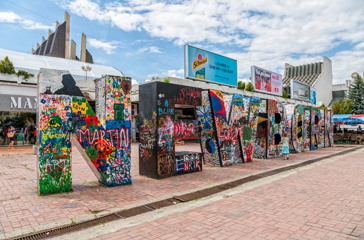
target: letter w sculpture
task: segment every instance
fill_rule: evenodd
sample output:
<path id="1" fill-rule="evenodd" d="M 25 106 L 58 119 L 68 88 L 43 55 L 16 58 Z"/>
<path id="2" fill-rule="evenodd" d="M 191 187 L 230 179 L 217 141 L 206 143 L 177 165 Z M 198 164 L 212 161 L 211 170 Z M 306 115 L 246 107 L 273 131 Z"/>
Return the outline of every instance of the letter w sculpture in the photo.
<path id="1" fill-rule="evenodd" d="M 100 182 L 108 186 L 131 184 L 130 166 L 131 154 L 131 119 L 130 110 L 131 102 L 130 98 L 131 84 L 130 78 L 111 76 L 106 76 L 96 81 L 96 114 L 78 87 L 71 74 L 67 71 L 47 69 L 40 69 L 38 76 L 38 100 L 39 106 L 38 113 L 38 170 L 38 191 L 39 195 L 46 194 L 59 193 L 72 191 L 71 160 L 72 151 L 70 138 L 82 155 Z"/>

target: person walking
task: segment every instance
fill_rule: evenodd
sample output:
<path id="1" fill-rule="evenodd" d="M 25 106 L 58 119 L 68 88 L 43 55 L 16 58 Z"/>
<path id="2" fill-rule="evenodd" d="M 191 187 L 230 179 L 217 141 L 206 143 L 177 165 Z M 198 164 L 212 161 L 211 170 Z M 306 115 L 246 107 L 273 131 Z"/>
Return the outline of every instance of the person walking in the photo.
<path id="1" fill-rule="evenodd" d="M 284 156 L 285 161 L 286 160 L 289 159 L 289 155 L 288 157 L 289 151 L 289 140 L 288 135 L 285 131 L 283 134 L 282 142 L 280 143 L 284 143 L 282 145 L 282 152 Z"/>
<path id="2" fill-rule="evenodd" d="M 7 134 L 7 136 L 10 140 L 9 148 L 12 148 L 13 150 L 13 146 L 14 140 L 15 131 L 14 127 L 11 126 Z"/>
<path id="3" fill-rule="evenodd" d="M 27 143 L 28 129 L 28 128 L 29 127 L 25 126 L 22 132 L 23 136 L 24 136 L 23 139 L 23 144 Z"/>

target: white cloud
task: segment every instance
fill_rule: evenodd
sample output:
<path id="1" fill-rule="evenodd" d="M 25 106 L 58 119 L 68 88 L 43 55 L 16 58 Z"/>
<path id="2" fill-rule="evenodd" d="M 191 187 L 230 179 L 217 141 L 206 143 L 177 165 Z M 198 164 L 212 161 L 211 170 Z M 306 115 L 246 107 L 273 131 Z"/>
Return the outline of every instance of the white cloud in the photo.
<path id="1" fill-rule="evenodd" d="M 137 51 L 138 54 L 145 53 L 162 53 L 159 49 L 158 47 L 154 46 L 148 46 L 141 48 L 138 50 Z"/>
<path id="2" fill-rule="evenodd" d="M 103 41 L 92 38 L 88 38 L 87 40 L 89 45 L 92 47 L 96 48 L 100 48 L 104 50 L 107 54 L 111 54 L 114 53 L 114 49 L 116 49 L 118 44 L 121 42 L 115 41 L 107 42 L 103 42 Z"/>
<path id="3" fill-rule="evenodd" d="M 140 84 L 135 80 L 135 79 L 132 79 L 132 85 Z"/>
<path id="4" fill-rule="evenodd" d="M 247 83 L 252 81 L 248 78 L 238 78 L 238 82 L 241 81 Z"/>
<path id="5" fill-rule="evenodd" d="M 19 15 L 18 15 L 13 12 L 0 12 L 0 22 L 4 22 L 13 23 L 21 19 Z"/>
<path id="6" fill-rule="evenodd" d="M 17 14 L 13 12 L 9 11 L 7 12 L 0 12 L 0 22 L 19 24 L 20 24 L 20 26 L 26 29 L 31 29 L 31 30 L 35 29 L 39 29 L 44 30 L 51 29 L 54 27 L 46 25 L 27 19 L 21 17 Z"/>
<path id="7" fill-rule="evenodd" d="M 348 80 L 351 79 L 351 75 L 353 72 L 357 72 L 361 75 L 363 74 L 364 68 L 364 44 L 360 43 L 354 47 L 354 50 L 346 51 L 342 51 L 338 53 L 333 57 L 331 58 L 333 67 L 334 84 L 344 83 L 344 80 Z"/>
<path id="8" fill-rule="evenodd" d="M 224 48 L 221 52 L 239 60 L 239 76 L 250 73 L 250 65 L 257 65 L 283 74 L 284 62 L 296 65 L 322 61 L 323 53 L 333 49 L 342 43 L 357 44 L 364 40 L 364 0 L 340 0 L 336 1 L 328 0 L 294 0 L 290 1 L 274 0 L 232 0 L 228 1 L 216 0 L 198 0 L 161 2 L 157 0 L 131 0 L 124 2 L 99 3 L 88 0 L 59 0 L 61 5 L 73 13 L 91 20 L 117 27 L 125 31 L 146 31 L 150 36 L 169 40 L 180 46 L 186 43 L 204 46 L 213 46 L 209 49 L 218 50 L 216 44 L 223 44 Z M 337 53 L 332 57 L 334 69 L 334 82 L 344 81 L 342 71 L 347 72 L 345 66 L 351 68 L 358 67 L 362 60 L 359 55 L 352 51 L 342 51 Z M 356 64 L 353 65 L 344 64 L 343 59 L 350 60 Z"/>
<path id="9" fill-rule="evenodd" d="M 179 69 L 181 70 L 169 70 L 166 72 L 162 72 L 162 75 L 168 77 L 177 77 L 182 78 L 184 77 L 183 73 L 184 75 L 184 69 Z"/>

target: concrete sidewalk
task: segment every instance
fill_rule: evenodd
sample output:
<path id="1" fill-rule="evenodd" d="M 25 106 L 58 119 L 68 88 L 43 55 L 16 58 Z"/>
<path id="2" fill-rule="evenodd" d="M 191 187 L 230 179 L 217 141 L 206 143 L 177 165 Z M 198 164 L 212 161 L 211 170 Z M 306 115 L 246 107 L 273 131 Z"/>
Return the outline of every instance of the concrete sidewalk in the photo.
<path id="1" fill-rule="evenodd" d="M 364 239 L 364 148 L 352 153 L 336 157 L 306 166 L 301 170 L 294 170 L 290 176 L 282 176 L 281 179 L 258 185 L 249 190 L 238 190 L 244 186 L 238 187 L 234 190 L 224 192 L 205 200 L 203 199 L 181 204 L 181 206 L 186 205 L 184 210 L 178 209 L 178 205 L 169 207 L 170 214 L 161 212 L 152 212 L 145 214 L 144 219 L 137 216 L 132 219 L 124 219 L 60 237 L 58 238 L 81 239 L 91 239 L 98 235 L 96 239 L 250 239 Z M 117 228 L 121 230 L 110 234 L 101 234 L 113 231 Z M 163 216 L 158 219 L 157 214 Z"/>
<path id="2" fill-rule="evenodd" d="M 325 148 L 318 150 L 292 155 L 290 160 L 286 161 L 281 158 L 265 160 L 255 160 L 251 163 L 239 164 L 224 168 L 204 166 L 202 172 L 188 174 L 160 180 L 154 180 L 138 175 L 138 144 L 132 144 L 132 169 L 133 185 L 108 188 L 99 183 L 78 151 L 74 148 L 73 159 L 73 192 L 39 197 L 36 193 L 36 155 L 6 155 L 0 156 L 0 238 L 14 236 L 62 225 L 69 224 L 73 221 L 77 222 L 94 218 L 96 213 L 101 215 L 153 201 L 196 190 L 240 178 L 248 175 L 326 155 L 340 152 L 353 146 Z M 178 148 L 182 150 L 199 151 L 199 144 L 188 144 Z"/>

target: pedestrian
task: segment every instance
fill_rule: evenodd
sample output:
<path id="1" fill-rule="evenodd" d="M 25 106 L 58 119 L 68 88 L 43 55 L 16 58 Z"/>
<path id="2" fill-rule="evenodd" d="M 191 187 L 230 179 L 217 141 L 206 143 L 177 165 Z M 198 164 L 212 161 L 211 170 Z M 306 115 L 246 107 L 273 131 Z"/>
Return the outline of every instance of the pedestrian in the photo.
<path id="1" fill-rule="evenodd" d="M 289 159 L 289 155 L 288 157 L 289 151 L 289 141 L 287 132 L 284 132 L 283 135 L 282 142 L 281 140 L 282 148 L 282 152 L 284 156 L 285 161 L 286 160 Z"/>
<path id="2" fill-rule="evenodd" d="M 37 126 L 35 126 L 34 134 L 35 140 L 35 144 L 37 144 Z"/>
<path id="3" fill-rule="evenodd" d="M 357 129 L 357 133 L 360 133 L 361 135 L 362 131 L 360 124 L 359 127 Z"/>
<path id="4" fill-rule="evenodd" d="M 11 126 L 9 130 L 8 131 L 7 136 L 10 140 L 9 149 L 12 148 L 13 150 L 14 137 L 15 131 L 14 127 Z"/>
<path id="5" fill-rule="evenodd" d="M 25 141 L 26 144 L 27 142 L 28 128 L 29 127 L 25 126 L 22 132 L 23 136 L 24 134 L 23 141 L 23 145 Z"/>

